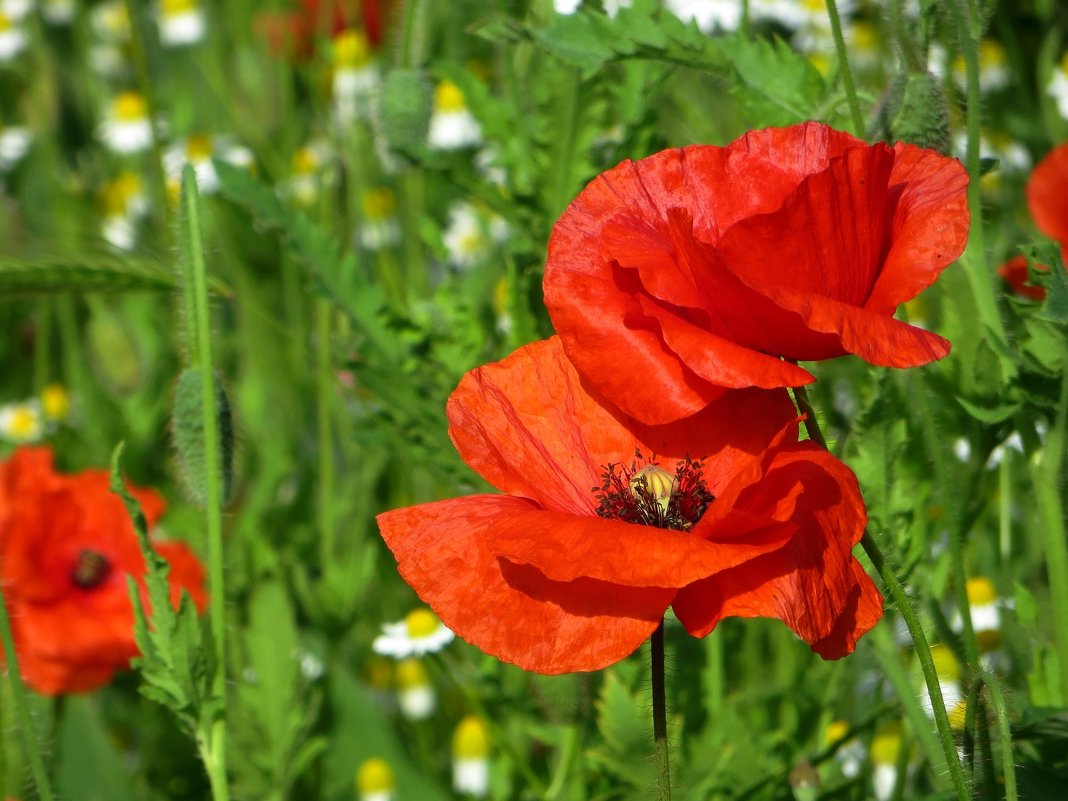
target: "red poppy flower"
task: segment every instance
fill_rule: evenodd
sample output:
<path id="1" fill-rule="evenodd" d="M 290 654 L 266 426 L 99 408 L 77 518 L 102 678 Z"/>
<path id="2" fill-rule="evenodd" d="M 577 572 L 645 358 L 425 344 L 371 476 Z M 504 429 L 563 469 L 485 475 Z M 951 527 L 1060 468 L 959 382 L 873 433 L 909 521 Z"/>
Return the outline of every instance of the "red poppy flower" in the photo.
<path id="1" fill-rule="evenodd" d="M 386 512 L 378 517 L 381 533 L 396 557 L 401 575 L 456 634 L 490 654 L 529 670 L 547 674 L 598 669 L 628 655 L 654 631 L 669 605 L 690 634 L 705 636 L 725 616 L 780 618 L 826 659 L 844 656 L 881 615 L 881 597 L 850 551 L 862 533 L 867 517 L 853 473 L 825 450 L 797 439 L 797 418 L 786 392 L 752 389 L 729 392 L 694 416 L 676 424 L 649 426 L 615 417 L 586 388 L 555 338 L 523 347 L 504 360 L 469 372 L 448 401 L 449 432 L 463 460 L 505 495 L 479 494 Z"/>
<path id="2" fill-rule="evenodd" d="M 314 52 L 313 44 L 317 31 L 332 38 L 351 25 L 360 24 L 370 43 L 377 48 L 382 42 L 384 17 L 388 14 L 391 3 L 386 0 L 328 0 L 300 0 L 300 9 L 290 12 L 263 12 L 257 16 L 254 24 L 258 33 L 265 38 L 274 52 L 280 55 L 290 55 L 300 58 L 309 58 Z"/>
<path id="3" fill-rule="evenodd" d="M 595 179 L 566 210 L 552 231 L 544 280 L 545 301 L 568 356 L 587 380 L 626 413 L 649 423 L 664 423 L 692 414 L 729 388 L 799 386 L 814 380 L 810 373 L 791 362 L 855 354 L 874 364 L 908 368 L 946 356 L 950 343 L 936 335 L 892 319 L 897 307 L 927 287 L 963 251 L 968 230 L 967 177 L 959 162 L 911 145 L 870 144 L 812 121 L 792 127 L 751 132 L 726 147 L 694 146 L 664 151 L 637 162 L 626 161 Z"/>
<path id="4" fill-rule="evenodd" d="M 1016 294 L 1027 299 L 1042 301 L 1046 296 L 1046 292 L 1043 287 L 1030 284 L 1027 257 L 1018 254 L 998 267 L 997 273 Z M 1049 269 L 1046 265 L 1039 264 L 1035 267 L 1040 271 L 1045 271 Z"/>
<path id="5" fill-rule="evenodd" d="M 53 469 L 51 451 L 46 448 L 22 448 L 0 466 L 0 581 L 11 615 L 15 645 L 26 684 L 49 695 L 90 690 L 105 684 L 138 653 L 134 636 L 134 617 L 126 580 L 128 573 L 142 586 L 143 601 L 147 602 L 143 586 L 144 564 L 134 530 L 120 498 L 109 491 L 107 470 L 88 470 L 72 475 L 57 474 Z M 155 549 L 170 563 L 171 600 L 177 607 L 183 590 L 189 593 L 200 611 L 206 607 L 203 567 L 182 542 L 158 542 Z M 163 512 L 165 502 L 151 490 L 132 489 L 151 526 Z"/>
<path id="6" fill-rule="evenodd" d="M 1068 265 L 1068 202 L 1065 197 L 1068 190 L 1068 143 L 1064 143 L 1050 151 L 1034 169 L 1028 181 L 1026 190 L 1029 210 L 1039 230 L 1062 246 L 1062 257 Z"/>

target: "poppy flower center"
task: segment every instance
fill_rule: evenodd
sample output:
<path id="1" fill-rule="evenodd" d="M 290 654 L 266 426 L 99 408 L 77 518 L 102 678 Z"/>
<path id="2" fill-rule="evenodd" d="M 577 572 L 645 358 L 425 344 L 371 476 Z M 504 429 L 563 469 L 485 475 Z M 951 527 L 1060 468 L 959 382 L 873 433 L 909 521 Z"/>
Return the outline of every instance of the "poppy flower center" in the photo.
<path id="1" fill-rule="evenodd" d="M 596 513 L 602 518 L 681 531 L 689 530 L 701 517 L 715 498 L 705 485 L 702 470 L 703 464 L 687 457 L 677 463 L 673 472 L 665 469 L 657 463 L 654 456 L 647 460 L 637 451 L 629 468 L 621 464 L 608 463 L 602 474 L 602 486 L 592 488 L 599 503 Z"/>
<path id="2" fill-rule="evenodd" d="M 109 576 L 112 568 L 108 559 L 101 553 L 88 549 L 83 549 L 79 554 L 70 578 L 76 586 L 87 590 L 97 588 Z"/>

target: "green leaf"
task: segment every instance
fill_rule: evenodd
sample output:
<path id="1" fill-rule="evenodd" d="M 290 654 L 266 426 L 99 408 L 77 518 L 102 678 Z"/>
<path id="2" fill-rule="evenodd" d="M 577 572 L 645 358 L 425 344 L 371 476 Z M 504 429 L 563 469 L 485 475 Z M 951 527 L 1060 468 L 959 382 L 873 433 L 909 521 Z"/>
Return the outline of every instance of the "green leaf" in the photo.
<path id="1" fill-rule="evenodd" d="M 94 256 L 77 259 L 54 257 L 35 259 L 0 258 L 0 292 L 6 295 L 25 294 L 45 294 L 63 292 L 117 292 L 140 291 L 172 291 L 176 285 L 176 275 L 159 264 L 143 258 L 120 259 L 103 256 Z"/>
<path id="2" fill-rule="evenodd" d="M 823 79 L 811 63 L 780 39 L 752 39 L 740 33 L 716 39 L 716 45 L 733 66 L 737 79 L 731 90 L 753 122 L 762 125 L 787 125 L 813 118 L 813 111 L 824 98 L 826 91 Z"/>
<path id="3" fill-rule="evenodd" d="M 585 78 L 594 74 L 626 47 L 626 39 L 615 39 L 611 28 L 600 18 L 590 14 L 574 14 L 570 15 L 555 15 L 547 27 L 531 31 L 534 40 L 545 49 L 565 62 L 580 69 Z"/>

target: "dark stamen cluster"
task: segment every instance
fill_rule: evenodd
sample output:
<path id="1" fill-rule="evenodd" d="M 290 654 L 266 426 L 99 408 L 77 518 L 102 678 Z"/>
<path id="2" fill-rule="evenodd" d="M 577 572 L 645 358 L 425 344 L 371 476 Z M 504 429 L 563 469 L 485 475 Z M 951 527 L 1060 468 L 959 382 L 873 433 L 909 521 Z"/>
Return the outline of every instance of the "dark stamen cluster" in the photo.
<path id="1" fill-rule="evenodd" d="M 599 503 L 597 513 L 601 518 L 682 531 L 689 530 L 701 517 L 716 497 L 705 486 L 703 476 L 703 463 L 686 457 L 677 463 L 675 469 L 675 489 L 664 503 L 649 487 L 644 477 L 635 478 L 645 467 L 659 467 L 655 455 L 646 460 L 638 449 L 629 468 L 621 464 L 610 463 L 603 469 L 601 486 L 591 489 Z"/>
<path id="2" fill-rule="evenodd" d="M 103 583 L 111 573 L 111 565 L 106 556 L 93 550 L 85 549 L 80 552 L 71 575 L 71 579 L 75 585 L 83 589 L 92 589 Z"/>

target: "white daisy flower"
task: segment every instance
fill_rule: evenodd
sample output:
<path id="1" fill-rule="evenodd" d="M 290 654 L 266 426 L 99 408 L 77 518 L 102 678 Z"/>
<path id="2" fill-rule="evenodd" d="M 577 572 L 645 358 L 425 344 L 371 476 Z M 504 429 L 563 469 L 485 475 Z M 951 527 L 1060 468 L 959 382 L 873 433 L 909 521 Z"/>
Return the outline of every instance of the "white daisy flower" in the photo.
<path id="1" fill-rule="evenodd" d="M 867 758 L 867 751 L 863 743 L 855 737 L 846 741 L 835 750 L 834 758 L 844 777 L 851 778 L 858 776 Z M 830 746 L 844 740 L 850 729 L 849 723 L 841 720 L 836 720 L 829 724 L 825 733 L 825 745 Z"/>
<path id="2" fill-rule="evenodd" d="M 499 186 L 504 186 L 508 177 L 504 169 L 500 164 L 500 150 L 496 145 L 490 144 L 481 149 L 474 158 L 474 165 L 477 171 L 487 182 Z"/>
<path id="3" fill-rule="evenodd" d="M 146 100 L 140 93 L 129 91 L 120 94 L 114 99 L 100 128 L 100 137 L 111 150 L 120 154 L 132 154 L 145 151 L 151 146 L 153 133 Z"/>
<path id="4" fill-rule="evenodd" d="M 456 792 L 480 798 L 486 797 L 489 792 L 489 756 L 490 746 L 488 730 L 484 722 L 476 716 L 471 715 L 462 719 L 455 729 L 453 740 L 453 787 Z"/>
<path id="5" fill-rule="evenodd" d="M 1050 81 L 1046 89 L 1047 94 L 1053 97 L 1060 115 L 1068 120 L 1068 51 L 1062 58 L 1060 64 L 1053 70 Z"/>
<path id="6" fill-rule="evenodd" d="M 132 250 L 136 242 L 137 225 L 146 215 L 149 209 L 149 203 L 140 177 L 134 173 L 126 172 L 104 186 L 101 192 L 101 204 L 104 211 L 102 223 L 102 234 L 105 240 L 115 248 L 123 250 Z"/>
<path id="7" fill-rule="evenodd" d="M 1021 454 L 1024 452 L 1023 445 L 1019 432 L 1013 432 L 1004 442 L 998 445 L 992 450 L 987 463 L 987 468 L 992 469 L 998 467 L 1004 459 L 1008 451 L 1015 451 Z"/>
<path id="8" fill-rule="evenodd" d="M 442 81 L 437 85 L 434 95 L 434 109 L 430 120 L 428 136 L 428 145 L 435 150 L 453 150 L 478 146 L 482 140 L 481 126 L 466 107 L 463 93 L 456 85 L 448 81 Z"/>
<path id="9" fill-rule="evenodd" d="M 715 31 L 730 32 L 737 30 L 741 20 L 742 3 L 737 0 L 664 0 L 665 8 L 685 23 L 695 22 L 703 33 L 710 34 Z"/>
<path id="10" fill-rule="evenodd" d="M 901 726 L 899 722 L 893 721 L 882 725 L 873 738 L 871 745 L 871 757 L 873 765 L 872 776 L 873 790 L 876 801 L 888 801 L 891 797 L 898 781 L 897 765 L 901 746 Z"/>
<path id="11" fill-rule="evenodd" d="M 367 250 L 376 251 L 397 246 L 401 240 L 401 228 L 396 216 L 396 201 L 393 191 L 387 187 L 379 187 L 363 193 L 361 204 L 363 215 L 357 230 L 357 238 L 360 245 Z"/>
<path id="12" fill-rule="evenodd" d="M 449 207 L 448 224 L 443 233 L 442 239 L 447 250 L 450 264 L 461 269 L 470 267 L 484 259 L 489 251 L 489 238 L 477 209 L 472 204 L 465 202 L 458 202 Z"/>
<path id="13" fill-rule="evenodd" d="M 175 47 L 194 45 L 204 40 L 206 28 L 205 15 L 197 0 L 160 0 L 159 19 L 160 40 L 164 46 Z"/>
<path id="14" fill-rule="evenodd" d="M 602 0 L 602 4 L 605 12 L 610 18 L 614 18 L 622 8 L 630 8 L 632 4 L 632 0 Z"/>
<path id="15" fill-rule="evenodd" d="M 164 153 L 164 166 L 168 181 L 168 192 L 176 198 L 180 189 L 181 175 L 185 163 L 192 166 L 196 177 L 199 192 L 210 195 L 219 189 L 218 175 L 213 163 L 214 158 L 239 167 L 251 169 L 254 162 L 254 156 L 248 148 L 234 143 L 232 137 L 224 135 L 214 137 L 202 134 L 194 134 L 172 146 Z"/>
<path id="16" fill-rule="evenodd" d="M 23 126 L 11 126 L 7 127 L 0 127 L 0 172 L 7 172 L 23 159 L 28 151 L 33 139 L 32 131 L 28 128 Z"/>
<path id="17" fill-rule="evenodd" d="M 575 13 L 581 4 L 582 0 L 554 0 L 553 4 L 555 12 L 562 15 L 571 15 Z"/>
<path id="18" fill-rule="evenodd" d="M 17 22 L 22 21 L 33 8 L 34 4 L 33 0 L 0 0 L 0 12 L 7 16 L 11 20 Z"/>
<path id="19" fill-rule="evenodd" d="M 966 463 L 971 459 L 972 448 L 969 440 L 963 437 L 959 437 L 954 442 L 952 448 L 955 456 L 961 463 Z"/>
<path id="20" fill-rule="evenodd" d="M 937 644 L 930 647 L 938 679 L 944 705 L 947 712 L 952 711 L 964 698 L 959 681 L 960 675 L 960 666 L 953 652 L 947 645 Z M 934 718 L 934 705 L 925 681 L 920 693 L 920 704 L 928 717 Z"/>
<path id="21" fill-rule="evenodd" d="M 425 667 L 419 659 L 410 658 L 397 662 L 394 680 L 396 689 L 398 705 L 403 715 L 410 720 L 422 720 L 431 716 L 437 707 L 437 696 Z"/>
<path id="22" fill-rule="evenodd" d="M 369 41 L 362 32 L 355 30 L 345 30 L 333 39 L 333 78 L 332 89 L 335 114 L 339 121 L 347 123 L 359 119 L 365 119 L 370 116 L 374 99 L 380 86 L 380 77 Z"/>
<path id="23" fill-rule="evenodd" d="M 454 633 L 443 624 L 429 608 L 419 607 L 410 612 L 403 620 L 395 623 L 385 623 L 382 627 L 383 633 L 374 640 L 372 647 L 376 653 L 401 659 L 440 651 L 454 639 Z"/>
<path id="24" fill-rule="evenodd" d="M 44 0 L 41 9 L 41 13 L 46 23 L 56 26 L 62 26 L 70 24 L 74 19 L 76 12 L 76 7 L 73 0 Z"/>
<path id="25" fill-rule="evenodd" d="M 384 759 L 374 757 L 362 762 L 357 770 L 355 782 L 359 801 L 390 801 L 394 798 L 395 782 L 392 769 Z"/>
<path id="26" fill-rule="evenodd" d="M 986 654 L 998 651 L 1001 646 L 1002 609 L 1006 604 L 999 598 L 996 587 L 990 579 L 983 577 L 967 579 L 966 588 L 973 630 L 976 636 L 980 652 Z M 964 626 L 958 609 L 954 614 L 951 624 L 952 629 L 957 632 L 961 632 Z"/>
<path id="27" fill-rule="evenodd" d="M 0 10 L 0 62 L 7 62 L 12 60 L 25 49 L 27 42 L 27 37 L 23 29 L 10 17 Z"/>
<path id="28" fill-rule="evenodd" d="M 313 205 L 319 196 L 325 181 L 324 171 L 330 156 L 330 149 L 322 142 L 312 142 L 296 150 L 291 160 L 292 173 L 287 183 L 283 186 L 284 194 L 292 198 L 298 205 L 306 207 Z"/>
<path id="29" fill-rule="evenodd" d="M 17 444 L 38 442 L 44 434 L 44 419 L 39 401 L 35 400 L 10 403 L 0 407 L 0 439 Z"/>

